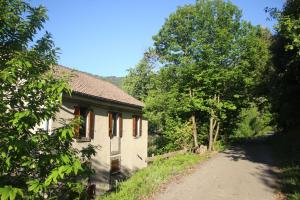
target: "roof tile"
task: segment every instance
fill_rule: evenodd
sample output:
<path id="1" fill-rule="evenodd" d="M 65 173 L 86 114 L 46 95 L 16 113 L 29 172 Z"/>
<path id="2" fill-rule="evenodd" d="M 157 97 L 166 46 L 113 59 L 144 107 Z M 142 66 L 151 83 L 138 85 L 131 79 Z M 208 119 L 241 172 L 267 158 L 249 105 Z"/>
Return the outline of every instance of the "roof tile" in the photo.
<path id="1" fill-rule="evenodd" d="M 73 92 L 76 92 L 85 95 L 91 96 L 118 103 L 123 103 L 135 106 L 143 107 L 144 105 L 142 102 L 136 99 L 125 92 L 116 86 L 111 83 L 108 82 L 100 79 L 90 74 L 69 68 L 59 65 L 55 71 L 56 71 L 60 74 L 66 73 L 71 75 L 71 77 L 69 83 Z"/>

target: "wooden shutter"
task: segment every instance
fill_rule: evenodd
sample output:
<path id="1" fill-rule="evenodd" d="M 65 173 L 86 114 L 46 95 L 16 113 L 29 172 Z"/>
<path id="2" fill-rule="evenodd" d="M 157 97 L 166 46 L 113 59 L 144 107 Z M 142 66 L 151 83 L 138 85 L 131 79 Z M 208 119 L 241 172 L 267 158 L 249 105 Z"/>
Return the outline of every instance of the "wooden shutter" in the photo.
<path id="1" fill-rule="evenodd" d="M 119 137 L 122 137 L 123 126 L 123 122 L 122 113 L 119 113 Z"/>
<path id="2" fill-rule="evenodd" d="M 140 122 L 140 126 L 139 129 L 140 127 L 139 133 L 141 137 L 142 135 L 142 115 L 138 118 L 140 119 L 139 124 Z"/>
<path id="3" fill-rule="evenodd" d="M 135 116 L 133 116 L 133 136 L 136 137 L 137 135 L 137 117 Z"/>
<path id="4" fill-rule="evenodd" d="M 79 106 L 75 106 L 74 109 L 74 114 L 75 118 L 80 118 L 80 107 Z M 80 126 L 79 124 L 75 126 L 74 129 L 74 136 L 75 138 L 79 138 L 79 134 Z"/>
<path id="5" fill-rule="evenodd" d="M 89 117 L 89 137 L 92 139 L 94 139 L 94 126 L 95 122 L 94 124 L 95 119 L 95 115 L 93 111 L 91 110 L 88 115 Z"/>
<path id="6" fill-rule="evenodd" d="M 109 127 L 109 137 L 112 138 L 112 124 L 113 126 L 112 121 L 112 117 L 113 117 L 111 112 L 108 113 L 108 117 L 109 121 L 108 119 Z"/>

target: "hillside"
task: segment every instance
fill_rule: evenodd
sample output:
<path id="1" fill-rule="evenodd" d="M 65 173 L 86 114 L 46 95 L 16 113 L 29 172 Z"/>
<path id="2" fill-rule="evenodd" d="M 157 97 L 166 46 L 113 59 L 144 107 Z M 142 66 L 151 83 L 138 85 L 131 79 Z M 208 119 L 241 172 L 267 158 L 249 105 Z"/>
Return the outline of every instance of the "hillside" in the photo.
<path id="1" fill-rule="evenodd" d="M 122 89 L 122 83 L 124 79 L 124 77 L 108 76 L 104 77 L 106 76 L 97 76 L 97 77 L 107 81 L 117 86 Z"/>
<path id="2" fill-rule="evenodd" d="M 109 82 L 113 84 L 122 89 L 122 83 L 125 77 L 109 76 L 101 76 L 86 72 L 82 72 L 92 76 L 96 77 L 96 78 L 104 80 Z"/>

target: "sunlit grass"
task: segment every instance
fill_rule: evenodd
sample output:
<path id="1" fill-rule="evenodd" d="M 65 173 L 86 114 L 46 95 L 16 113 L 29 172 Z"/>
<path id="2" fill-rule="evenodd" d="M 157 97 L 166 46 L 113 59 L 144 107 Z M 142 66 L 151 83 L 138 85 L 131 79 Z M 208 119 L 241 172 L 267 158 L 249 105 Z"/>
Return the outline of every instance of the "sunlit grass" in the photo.
<path id="1" fill-rule="evenodd" d="M 106 195 L 100 197 L 101 200 L 137 200 L 150 195 L 154 193 L 160 186 L 162 184 L 168 181 L 173 176 L 181 173 L 187 169 L 191 167 L 197 163 L 208 158 L 210 154 L 205 154 L 201 155 L 186 153 L 188 154 L 180 154 L 168 159 L 159 159 L 155 161 L 150 165 L 134 174 L 131 178 L 124 182 L 120 183 L 116 191 Z"/>

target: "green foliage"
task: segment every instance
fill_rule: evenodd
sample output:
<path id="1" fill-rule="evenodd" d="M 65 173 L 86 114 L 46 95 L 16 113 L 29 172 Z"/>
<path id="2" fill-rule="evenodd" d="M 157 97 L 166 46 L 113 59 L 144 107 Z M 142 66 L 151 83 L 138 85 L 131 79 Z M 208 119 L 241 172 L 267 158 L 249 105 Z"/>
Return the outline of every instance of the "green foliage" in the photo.
<path id="1" fill-rule="evenodd" d="M 208 159 L 208 155 L 203 155 L 201 156 L 193 154 L 179 154 L 174 157 L 167 159 L 158 159 L 152 164 L 148 167 L 137 172 L 128 180 L 119 184 L 117 191 L 104 196 L 99 198 L 105 200 L 136 200 L 144 198 L 152 194 L 160 187 L 160 185 L 168 181 L 171 177 L 180 173 L 202 160 Z"/>
<path id="2" fill-rule="evenodd" d="M 298 200 L 300 197 L 299 190 L 300 192 L 300 141 L 299 137 L 300 109 L 299 103 L 300 101 L 300 21 L 300 0 L 287 0 L 284 5 L 282 11 L 272 12 L 271 13 L 278 21 L 272 46 L 273 60 L 273 67 L 267 75 L 268 84 L 273 107 L 274 111 L 278 113 L 278 125 L 286 131 L 276 135 L 273 141 L 274 148 L 283 174 L 281 181 L 282 185 L 282 192 L 287 195 L 288 199 Z"/>
<path id="3" fill-rule="evenodd" d="M 0 188 L 1 200 L 3 199 L 4 200 L 8 200 L 6 199 L 14 200 L 17 196 L 21 197 L 25 197 L 24 196 L 22 189 L 17 188 L 10 186 L 3 186 L 5 187 Z"/>
<path id="4" fill-rule="evenodd" d="M 276 27 L 277 31 L 280 35 L 280 36 L 284 38 L 286 43 L 284 45 L 285 50 L 288 52 L 292 52 L 295 56 L 293 60 L 298 60 L 299 62 L 300 56 L 300 13 L 299 15 L 300 7 L 300 1 L 298 0 L 288 0 L 285 4 L 283 10 L 279 16 L 278 15 L 278 20 L 279 20 L 278 24 Z"/>
<path id="5" fill-rule="evenodd" d="M 216 141 L 213 145 L 214 145 L 213 149 L 218 152 L 220 152 L 225 150 L 229 147 L 228 146 L 225 141 L 219 140 L 220 141 Z"/>
<path id="6" fill-rule="evenodd" d="M 253 104 L 248 108 L 243 108 L 240 113 L 239 118 L 240 119 L 237 125 L 237 128 L 234 130 L 233 137 L 254 137 L 263 135 L 271 132 L 275 129 L 271 126 L 272 119 L 272 115 L 270 112 L 266 111 L 262 112 L 263 111 L 259 111 L 258 107 L 254 104 Z"/>
<path id="7" fill-rule="evenodd" d="M 207 123 L 212 115 L 221 124 L 220 133 L 231 133 L 236 124 L 236 120 L 241 108 L 248 105 L 262 79 L 262 75 L 265 71 L 270 57 L 269 48 L 269 31 L 258 26 L 254 27 L 249 23 L 241 20 L 241 11 L 232 3 L 219 0 L 210 1 L 206 0 L 199 0 L 196 4 L 179 7 L 175 13 L 170 15 L 158 33 L 154 37 L 154 50 L 160 68 L 157 72 L 153 71 L 145 74 L 154 74 L 153 79 L 147 79 L 135 72 L 134 84 L 127 86 L 141 91 L 143 91 L 132 85 L 140 85 L 142 89 L 147 84 L 147 93 L 143 92 L 142 98 L 146 102 L 145 114 L 151 125 L 150 130 L 163 136 L 160 140 L 164 149 L 173 150 L 181 147 L 178 141 L 186 141 L 193 142 L 190 138 L 191 134 L 186 133 L 185 125 L 190 123 L 191 116 L 195 114 L 199 139 L 207 139 Z M 221 97 L 219 102 L 215 96 Z M 135 71 L 142 67 L 138 66 Z"/>
<path id="8" fill-rule="evenodd" d="M 36 41 L 34 39 L 37 32 L 43 28 L 43 24 L 47 18 L 45 8 L 41 6 L 33 7 L 26 2 L 18 0 L 0 0 L 0 83 L 0 153 L 0 193 L 1 199 L 41 199 L 45 198 L 52 199 L 76 199 L 83 198 L 85 193 L 82 181 L 87 179 L 92 172 L 89 168 L 88 160 L 95 151 L 78 151 L 72 147 L 74 127 L 80 122 L 75 120 L 49 133 L 36 127 L 40 123 L 51 118 L 55 118 L 55 113 L 60 109 L 63 93 L 70 94 L 67 83 L 64 79 L 54 75 L 53 68 L 56 62 L 56 49 L 49 33 Z"/>
<path id="9" fill-rule="evenodd" d="M 193 147 L 192 144 L 193 139 L 192 134 L 192 127 L 190 123 L 188 122 L 181 122 L 178 118 L 177 120 L 169 119 L 166 122 L 165 127 L 166 132 L 165 130 L 163 137 L 159 136 L 155 138 L 154 145 L 156 146 L 154 151 L 153 149 L 151 153 L 149 154 L 154 153 L 155 155 L 182 149 L 190 149 Z"/>
<path id="10" fill-rule="evenodd" d="M 273 16 L 278 20 L 278 24 L 276 26 L 276 33 L 274 37 L 272 46 L 273 58 L 273 67 L 267 75 L 268 84 L 274 110 L 278 115 L 278 123 L 283 128 L 290 128 L 296 126 L 300 123 L 299 117 L 300 109 L 299 103 L 300 101 L 300 71 L 299 67 L 300 63 L 300 0 L 287 0 L 281 12 L 272 12 Z"/>
<path id="11" fill-rule="evenodd" d="M 149 57 L 149 52 L 146 52 L 142 60 L 137 64 L 137 66 L 128 70 L 128 75 L 124 78 L 123 85 L 124 90 L 128 92 L 131 95 L 139 100 L 140 100 L 144 101 L 147 96 L 148 96 L 148 92 L 152 87 L 151 83 L 151 79 L 152 79 L 154 74 L 153 71 L 153 67 L 151 61 L 151 57 Z M 151 55 L 151 50 L 150 53 Z"/>

